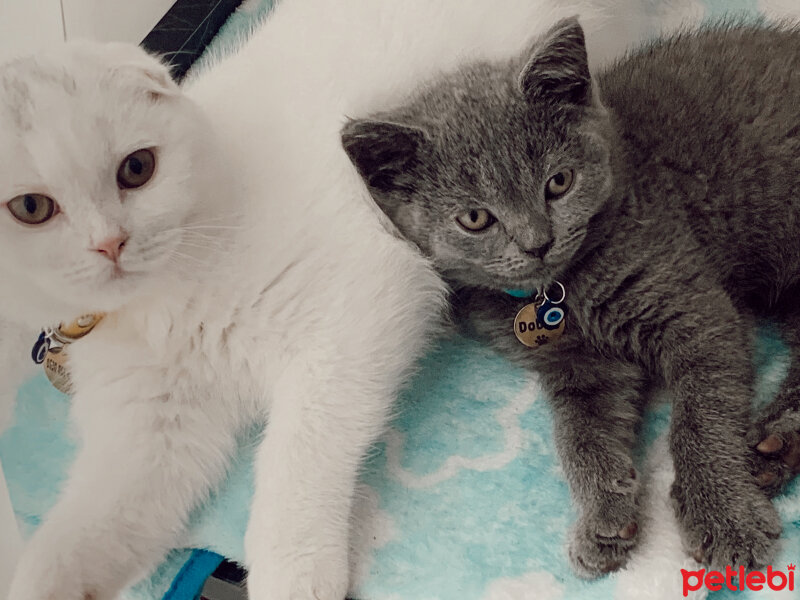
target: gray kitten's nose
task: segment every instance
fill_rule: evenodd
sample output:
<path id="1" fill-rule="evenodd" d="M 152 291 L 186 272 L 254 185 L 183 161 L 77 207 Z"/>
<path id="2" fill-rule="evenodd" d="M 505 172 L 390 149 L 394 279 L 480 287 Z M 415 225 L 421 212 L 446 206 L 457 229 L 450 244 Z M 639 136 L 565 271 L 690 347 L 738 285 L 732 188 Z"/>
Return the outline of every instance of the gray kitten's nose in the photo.
<path id="1" fill-rule="evenodd" d="M 533 256 L 540 259 L 544 257 L 552 246 L 554 241 L 552 239 L 540 246 L 524 250 L 526 254 Z"/>

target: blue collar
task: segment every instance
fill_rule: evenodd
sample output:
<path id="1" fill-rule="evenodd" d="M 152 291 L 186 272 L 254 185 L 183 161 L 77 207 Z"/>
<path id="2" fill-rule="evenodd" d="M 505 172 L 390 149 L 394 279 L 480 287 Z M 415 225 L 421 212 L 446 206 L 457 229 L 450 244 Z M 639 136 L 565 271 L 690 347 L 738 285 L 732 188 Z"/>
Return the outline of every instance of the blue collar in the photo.
<path id="1" fill-rule="evenodd" d="M 503 292 L 515 298 L 524 299 L 533 297 L 537 295 L 537 290 L 507 289 Z"/>

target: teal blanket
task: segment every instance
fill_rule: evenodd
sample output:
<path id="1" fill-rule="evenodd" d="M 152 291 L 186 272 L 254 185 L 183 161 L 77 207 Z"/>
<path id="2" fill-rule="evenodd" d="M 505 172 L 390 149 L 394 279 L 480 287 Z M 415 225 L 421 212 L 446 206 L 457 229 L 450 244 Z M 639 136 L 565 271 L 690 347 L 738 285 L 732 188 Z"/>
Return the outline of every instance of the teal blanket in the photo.
<path id="1" fill-rule="evenodd" d="M 354 521 L 354 597 L 367 600 L 439 598 L 457 600 L 547 598 L 679 598 L 682 583 L 680 568 L 695 568 L 682 552 L 667 496 L 672 473 L 664 438 L 670 406 L 656 401 L 646 420 L 640 465 L 649 491 L 644 500 L 647 514 L 641 548 L 626 570 L 591 583 L 578 579 L 570 571 L 564 545 L 573 516 L 569 496 L 554 455 L 549 410 L 534 377 L 472 341 L 457 337 L 443 341 L 428 357 L 401 401 L 399 414 L 365 466 Z M 75 452 L 68 425 L 68 398 L 55 391 L 42 376 L 20 389 L 14 426 L 0 440 L 0 452 L 15 507 L 26 534 L 32 532 L 55 499 L 65 468 Z M 243 560 L 242 542 L 252 486 L 252 456 L 257 430 L 242 437 L 240 452 L 230 470 L 229 481 L 196 513 L 186 547 L 207 548 L 234 559 Z M 787 351 L 768 330 L 761 335 L 757 358 L 760 373 L 757 402 L 770 400 L 786 371 Z M 778 569 L 800 558 L 800 486 L 796 483 L 776 502 L 784 521 L 784 552 L 775 565 Z M 130 598 L 161 598 L 188 556 L 179 550 L 153 577 L 130 592 Z M 172 599 L 189 598 L 176 588 Z M 206 556 L 204 564 L 213 569 L 215 563 Z M 713 600 L 727 597 L 716 593 Z"/>
<path id="2" fill-rule="evenodd" d="M 564 548 L 574 516 L 567 489 L 554 453 L 550 415 L 536 378 L 476 343 L 456 336 L 442 341 L 424 360 L 420 370 L 400 401 L 398 415 L 365 464 L 354 513 L 352 597 L 362 600 L 441 600 L 667 599 L 684 597 L 681 570 L 697 568 L 683 553 L 668 496 L 672 473 L 665 436 L 670 404 L 656 400 L 645 422 L 639 460 L 646 491 L 641 545 L 626 569 L 590 583 L 573 576 Z M 23 533 L 29 536 L 53 503 L 76 448 L 68 420 L 69 399 L 54 390 L 41 375 L 20 388 L 14 423 L 0 439 L 0 456 Z M 196 511 L 186 538 L 157 572 L 128 592 L 128 598 L 147 600 L 193 598 L 202 579 L 225 556 L 241 562 L 252 488 L 252 458 L 259 431 L 244 432 L 226 483 Z M 759 371 L 758 404 L 769 401 L 786 371 L 787 353 L 779 339 L 766 329 L 760 337 L 757 359 Z M 800 561 L 800 486 L 796 481 L 776 503 L 784 521 L 783 550 L 773 567 L 786 571 L 787 563 Z M 230 51 L 268 10 L 272 2 L 260 0 L 235 13 L 211 48 L 218 52 Z M 671 0 L 694 11 L 699 5 L 711 17 L 737 7 L 755 15 L 770 2 L 711 0 Z M 788 597 L 762 592 L 721 592 L 710 593 L 710 599 Z M 708 592 L 702 587 L 689 597 L 703 598 Z M 190 549 L 208 549 L 215 553 L 192 554 Z"/>

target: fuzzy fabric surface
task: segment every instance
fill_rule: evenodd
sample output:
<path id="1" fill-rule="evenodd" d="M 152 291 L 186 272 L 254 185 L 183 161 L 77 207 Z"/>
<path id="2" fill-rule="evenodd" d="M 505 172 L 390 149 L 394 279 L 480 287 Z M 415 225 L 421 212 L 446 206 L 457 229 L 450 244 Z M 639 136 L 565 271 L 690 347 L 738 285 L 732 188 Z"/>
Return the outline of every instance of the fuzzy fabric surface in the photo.
<path id="1" fill-rule="evenodd" d="M 458 600 L 595 599 L 669 599 L 682 597 L 681 568 L 693 570 L 699 567 L 683 553 L 668 494 L 673 474 L 666 443 L 669 404 L 656 397 L 643 428 L 640 467 L 647 488 L 641 546 L 626 569 L 590 583 L 575 577 L 569 566 L 564 545 L 574 516 L 554 452 L 549 410 L 534 378 L 474 342 L 457 337 L 443 341 L 428 357 L 401 402 L 396 419 L 365 466 L 354 516 L 353 597 L 363 600 L 412 600 L 433 598 Z M 44 377 L 38 377 L 20 389 L 14 425 L 0 440 L 0 453 L 23 532 L 31 533 L 53 502 L 75 448 L 68 427 L 68 398 L 52 389 Z M 206 549 L 243 561 L 243 540 L 252 486 L 252 453 L 258 430 L 245 435 L 227 482 L 196 515 L 185 546 Z M 768 402 L 786 372 L 787 350 L 768 329 L 761 335 L 757 356 L 759 371 L 757 403 Z M 170 587 L 190 555 L 180 549 L 149 579 L 128 592 L 129 598 L 154 599 L 184 600 L 190 592 Z M 781 569 L 800 558 L 800 485 L 796 482 L 776 503 L 784 520 L 783 551 L 775 566 Z M 710 595 L 713 600 L 749 595 L 720 592 Z M 754 599 L 770 597 L 767 592 L 749 592 Z M 703 589 L 690 597 L 704 598 Z"/>
<path id="2" fill-rule="evenodd" d="M 555 455 L 549 410 L 535 377 L 475 343 L 457 336 L 442 341 L 427 357 L 399 403 L 396 417 L 364 466 L 353 518 L 352 597 L 361 600 L 444 600 L 671 599 L 684 597 L 681 570 L 700 568 L 683 551 L 668 495 L 673 473 L 665 438 L 670 408 L 666 398 L 655 398 L 644 424 L 638 464 L 646 487 L 640 545 L 626 569 L 592 582 L 578 579 L 569 567 L 565 545 L 575 516 Z M 0 439 L 0 456 L 22 532 L 29 536 L 55 501 L 76 447 L 69 425 L 69 399 L 53 389 L 42 375 L 20 388 L 13 424 Z M 253 486 L 252 459 L 259 430 L 244 433 L 226 481 L 195 514 L 183 544 L 156 572 L 126 593 L 131 600 L 189 600 L 197 591 L 199 576 L 217 565 L 214 555 L 192 553 L 190 549 L 207 549 L 243 563 L 243 540 Z M 786 373 L 788 351 L 770 329 L 764 329 L 759 339 L 757 404 L 768 403 Z M 800 14 L 797 0 L 686 0 L 686 11 L 702 10 L 711 19 L 742 10 L 752 17 Z M 779 570 L 800 560 L 800 485 L 797 481 L 775 502 L 784 522 L 782 553 L 773 564 Z M 231 18 L 210 48 L 211 53 L 232 52 L 273 4 L 270 0 L 249 0 Z M 724 600 L 731 598 L 790 598 L 799 592 L 708 592 L 702 587 L 688 597 Z"/>

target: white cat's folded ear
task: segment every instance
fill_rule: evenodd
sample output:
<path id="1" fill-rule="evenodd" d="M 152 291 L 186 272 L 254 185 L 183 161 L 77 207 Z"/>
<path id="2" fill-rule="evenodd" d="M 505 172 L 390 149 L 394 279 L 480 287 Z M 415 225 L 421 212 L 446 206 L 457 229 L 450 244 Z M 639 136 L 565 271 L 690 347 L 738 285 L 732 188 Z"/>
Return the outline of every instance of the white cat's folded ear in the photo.
<path id="1" fill-rule="evenodd" d="M 592 101 L 591 79 L 583 30 L 576 16 L 558 22 L 534 43 L 529 59 L 519 75 L 518 82 L 519 88 L 530 102 L 551 102 L 581 105 L 590 105 Z"/>
<path id="2" fill-rule="evenodd" d="M 171 76 L 169 68 L 155 57 L 149 55 L 142 51 L 139 57 L 131 58 L 113 67 L 111 71 L 110 76 L 135 88 L 140 88 L 142 92 L 148 94 L 152 99 L 156 100 L 166 97 L 176 96 L 181 93 L 178 85 Z"/>

